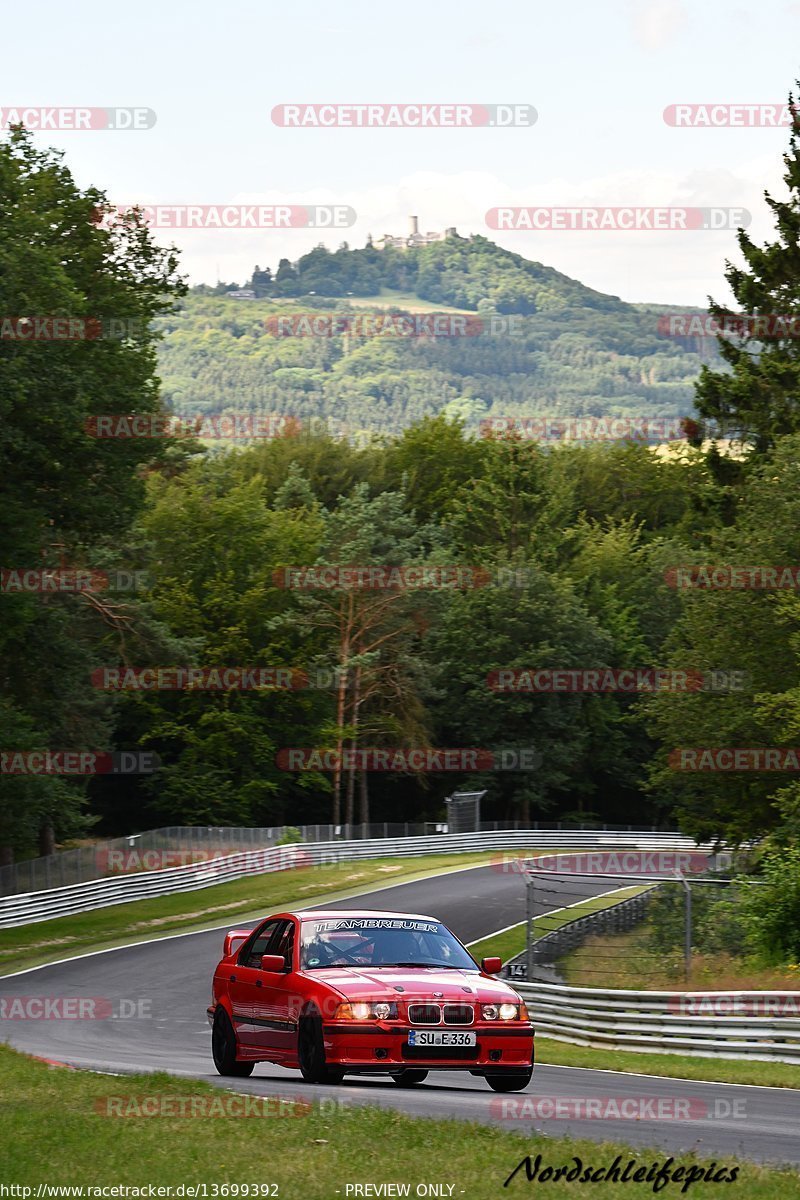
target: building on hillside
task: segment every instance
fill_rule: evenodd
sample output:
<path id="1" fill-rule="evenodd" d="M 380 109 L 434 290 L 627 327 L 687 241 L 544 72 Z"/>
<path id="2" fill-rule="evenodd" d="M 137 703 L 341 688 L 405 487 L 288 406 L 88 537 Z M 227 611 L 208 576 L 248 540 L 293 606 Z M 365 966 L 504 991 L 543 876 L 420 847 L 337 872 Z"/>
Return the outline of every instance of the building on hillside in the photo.
<path id="1" fill-rule="evenodd" d="M 413 215 L 409 217 L 409 233 L 405 236 L 385 234 L 373 244 L 379 249 L 388 248 L 405 249 L 428 245 L 443 241 L 450 237 L 457 236 L 457 231 L 455 227 L 449 227 L 443 231 L 420 233 L 418 217 Z"/>
<path id="2" fill-rule="evenodd" d="M 235 289 L 225 293 L 225 297 L 240 300 L 251 300 L 256 298 L 255 290 L 249 289 Z"/>

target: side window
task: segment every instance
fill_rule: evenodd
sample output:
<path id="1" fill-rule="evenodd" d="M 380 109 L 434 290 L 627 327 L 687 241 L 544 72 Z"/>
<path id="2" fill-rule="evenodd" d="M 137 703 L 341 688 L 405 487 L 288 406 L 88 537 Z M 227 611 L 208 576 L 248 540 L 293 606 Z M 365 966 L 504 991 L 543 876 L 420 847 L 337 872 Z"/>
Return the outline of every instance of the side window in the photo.
<path id="1" fill-rule="evenodd" d="M 237 958 L 238 965 L 259 968 L 262 955 L 269 952 L 267 948 L 278 928 L 285 923 L 276 919 L 268 922 L 257 931 L 255 935 L 244 944 Z"/>

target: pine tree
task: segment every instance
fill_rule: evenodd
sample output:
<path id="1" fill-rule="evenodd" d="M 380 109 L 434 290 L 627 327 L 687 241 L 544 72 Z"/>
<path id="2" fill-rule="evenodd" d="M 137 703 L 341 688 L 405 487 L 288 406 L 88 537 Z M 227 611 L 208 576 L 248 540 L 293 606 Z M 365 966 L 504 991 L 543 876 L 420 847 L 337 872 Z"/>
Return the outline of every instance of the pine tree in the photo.
<path id="1" fill-rule="evenodd" d="M 697 409 L 722 435 L 744 440 L 760 452 L 768 449 L 779 436 L 800 430 L 800 339 L 792 335 L 792 315 L 800 312 L 800 114 L 795 112 L 793 96 L 789 94 L 789 111 L 793 116 L 788 149 L 783 157 L 788 198 L 778 201 L 765 191 L 765 200 L 774 215 L 777 240 L 758 247 L 742 228 L 736 236 L 747 267 L 739 268 L 726 260 L 725 276 L 740 308 L 741 332 L 718 337 L 720 353 L 731 369 L 730 373 L 703 368 L 696 389 Z M 729 310 L 709 300 L 709 311 L 720 321 L 732 317 Z M 766 317 L 769 328 L 765 331 L 754 318 Z M 780 317 L 787 319 L 782 330 Z"/>

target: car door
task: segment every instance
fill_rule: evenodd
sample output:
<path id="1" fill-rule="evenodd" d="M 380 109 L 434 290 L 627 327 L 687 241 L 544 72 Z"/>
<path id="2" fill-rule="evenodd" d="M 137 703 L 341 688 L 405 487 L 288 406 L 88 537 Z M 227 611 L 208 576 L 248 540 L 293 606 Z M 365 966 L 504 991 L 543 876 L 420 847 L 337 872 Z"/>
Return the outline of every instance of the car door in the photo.
<path id="1" fill-rule="evenodd" d="M 273 933 L 268 948 L 264 953 L 283 956 L 287 970 L 275 972 L 260 971 L 260 986 L 257 990 L 256 1008 L 254 1013 L 259 1029 L 259 1044 L 269 1051 L 269 1055 L 276 1060 L 291 1056 L 295 1049 L 297 1016 L 298 982 L 295 969 L 297 934 L 296 921 L 286 918 Z"/>
<path id="2" fill-rule="evenodd" d="M 293 919 L 287 919 L 274 936 L 268 953 L 283 956 L 287 968 L 282 972 L 262 972 L 265 1027 L 265 1039 L 276 1059 L 293 1056 L 296 1051 L 297 1018 L 302 1002 L 299 989 L 302 982 L 297 973 L 297 960 L 299 936 L 298 923 Z"/>
<path id="3" fill-rule="evenodd" d="M 230 973 L 229 990 L 232 1006 L 234 1027 L 241 1044 L 250 1048 L 263 1048 L 263 1026 L 260 1020 L 264 977 L 260 965 L 262 955 L 269 952 L 268 947 L 278 929 L 286 923 L 278 919 L 272 919 L 257 928 L 241 948 Z"/>

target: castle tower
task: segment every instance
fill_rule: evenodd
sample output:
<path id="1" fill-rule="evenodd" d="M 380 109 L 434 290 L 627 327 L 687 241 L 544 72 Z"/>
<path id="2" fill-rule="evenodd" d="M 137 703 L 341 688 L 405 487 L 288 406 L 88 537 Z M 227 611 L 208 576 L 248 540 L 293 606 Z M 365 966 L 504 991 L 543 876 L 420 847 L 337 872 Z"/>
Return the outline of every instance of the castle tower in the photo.
<path id="1" fill-rule="evenodd" d="M 418 225 L 418 218 L 415 214 L 409 217 L 410 225 L 410 236 L 414 237 L 418 236 L 419 232 Z"/>

